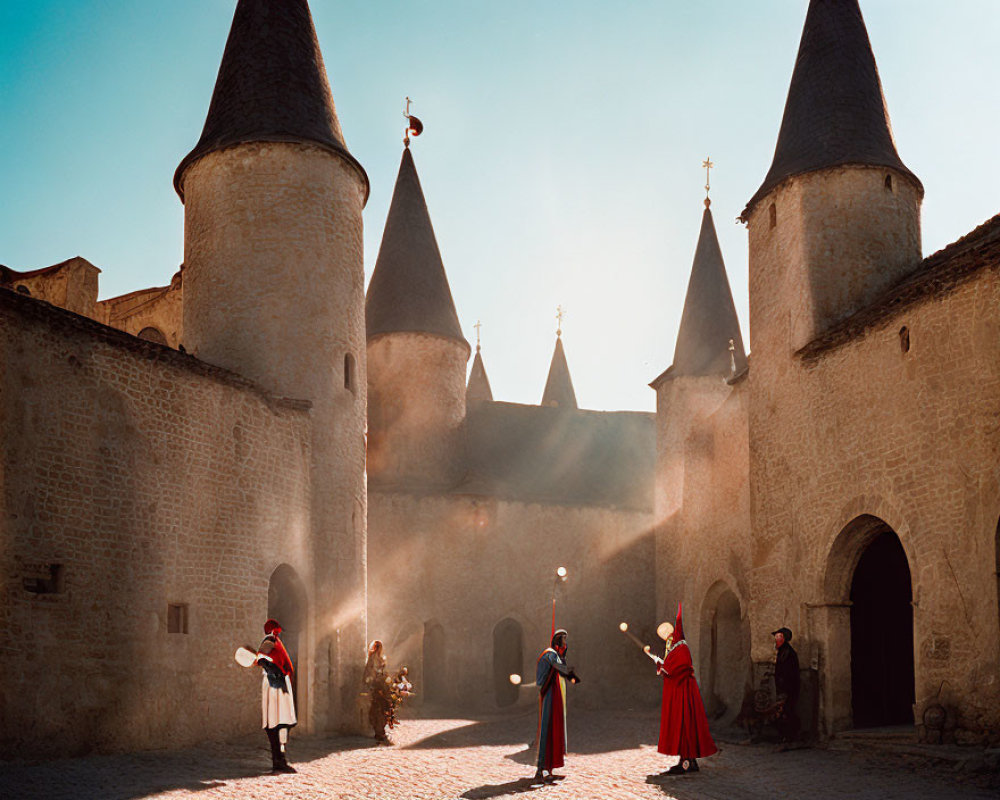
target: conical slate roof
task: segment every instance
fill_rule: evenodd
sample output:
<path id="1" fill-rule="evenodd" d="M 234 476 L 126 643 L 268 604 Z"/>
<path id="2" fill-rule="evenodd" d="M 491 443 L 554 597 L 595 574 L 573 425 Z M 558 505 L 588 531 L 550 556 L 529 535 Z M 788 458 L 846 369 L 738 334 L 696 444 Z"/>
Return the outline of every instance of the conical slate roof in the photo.
<path id="1" fill-rule="evenodd" d="M 733 374 L 729 342 L 733 340 L 736 374 L 742 373 L 747 364 L 739 323 L 711 211 L 707 206 L 704 213 L 688 287 L 677 340 L 671 374 L 700 376 L 716 374 L 726 378 Z"/>
<path id="2" fill-rule="evenodd" d="M 558 335 L 542 399 L 542 406 L 555 406 L 574 409 L 578 408 L 577 402 L 561 338 Z"/>
<path id="3" fill-rule="evenodd" d="M 411 152 L 407 147 L 403 154 L 377 260 L 368 289 L 366 301 L 366 329 L 368 338 L 381 334 L 397 332 L 425 332 L 452 338 L 467 344 L 461 330 L 452 296 Z"/>
<path id="4" fill-rule="evenodd" d="M 202 135 L 194 149 L 183 159 L 174 176 L 174 187 L 183 200 L 183 175 L 188 166 L 208 153 L 241 143 L 278 141 L 316 144 L 344 156 L 359 170 L 367 186 L 368 180 L 363 168 L 348 152 L 336 113 L 330 87 L 307 0 L 239 0 L 223 57 Z"/>
<path id="5" fill-rule="evenodd" d="M 466 398 L 467 401 L 482 400 L 492 401 L 493 397 L 490 384 L 486 373 L 484 363 L 478 345 L 476 351 L 468 382 Z"/>
<path id="6" fill-rule="evenodd" d="M 742 215 L 744 220 L 759 200 L 788 177 L 829 167 L 850 164 L 889 167 L 906 174 L 922 189 L 920 182 L 902 162 L 896 150 L 881 83 L 867 32 L 857 0 L 811 0 L 791 81 L 772 165 L 762 185 L 748 203 Z"/>

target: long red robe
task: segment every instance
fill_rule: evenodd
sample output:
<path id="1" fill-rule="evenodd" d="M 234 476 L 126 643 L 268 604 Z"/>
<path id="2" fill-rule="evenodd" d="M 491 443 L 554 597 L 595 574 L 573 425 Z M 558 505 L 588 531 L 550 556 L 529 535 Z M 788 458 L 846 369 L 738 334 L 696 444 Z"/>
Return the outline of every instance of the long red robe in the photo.
<path id="1" fill-rule="evenodd" d="M 709 731 L 708 723 L 700 693 L 694 674 L 690 652 L 685 642 L 680 642 L 666 654 L 664 663 L 658 667 L 658 673 L 663 675 L 664 682 L 661 711 L 661 722 L 658 751 L 667 755 L 676 755 L 686 759 L 706 757 L 716 753 L 717 749 Z"/>
<path id="2" fill-rule="evenodd" d="M 541 654 L 537 667 L 537 683 L 540 687 L 538 741 L 538 758 L 537 765 L 539 770 L 550 770 L 563 767 L 566 750 L 566 709 L 565 700 L 567 680 L 561 672 L 567 669 L 564 662 L 553 649 L 549 648 Z"/>

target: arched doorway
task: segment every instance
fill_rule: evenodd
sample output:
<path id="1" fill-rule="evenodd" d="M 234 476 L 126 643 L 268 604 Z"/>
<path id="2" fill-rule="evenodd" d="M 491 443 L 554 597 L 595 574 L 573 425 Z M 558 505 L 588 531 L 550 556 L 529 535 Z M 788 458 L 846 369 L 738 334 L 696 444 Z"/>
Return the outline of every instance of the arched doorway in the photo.
<path id="1" fill-rule="evenodd" d="M 702 607 L 700 634 L 700 656 L 702 680 L 702 693 L 705 699 L 707 713 L 714 719 L 739 712 L 750 678 L 750 638 L 749 621 L 742 618 L 739 599 L 724 581 L 719 581 L 710 588 Z"/>
<path id="2" fill-rule="evenodd" d="M 830 732 L 850 728 L 913 724 L 914 679 L 912 585 L 908 557 L 896 532 L 879 517 L 864 515 L 853 519 L 837 537 L 829 555 L 826 582 L 827 597 L 826 634 L 825 715 Z"/>
<path id="3" fill-rule="evenodd" d="M 408 620 L 401 626 L 388 646 L 388 655 L 391 667 L 394 671 L 403 667 L 407 668 L 410 681 L 418 690 L 414 698 L 407 700 L 407 705 L 419 705 L 423 700 L 424 677 L 423 662 L 423 625 L 415 620 Z"/>
<path id="4" fill-rule="evenodd" d="M 296 709 L 301 717 L 301 709 L 306 707 L 302 693 L 307 685 L 306 680 L 298 681 L 303 660 L 300 655 L 306 653 L 307 617 L 307 598 L 305 590 L 294 569 L 287 564 L 281 564 L 271 574 L 268 589 L 268 616 L 277 620 L 282 627 L 280 638 L 289 654 L 294 670 L 292 681 Z"/>
<path id="5" fill-rule="evenodd" d="M 498 706 L 503 707 L 513 705 L 517 702 L 519 695 L 519 688 L 509 681 L 512 674 L 523 675 L 524 666 L 523 653 L 523 628 L 517 621 L 507 618 L 496 625 L 493 632 L 493 672 L 495 700 Z"/>
<path id="6" fill-rule="evenodd" d="M 423 683 L 424 697 L 427 702 L 440 702 L 444 700 L 446 695 L 445 666 L 445 633 L 443 627 L 438 623 L 425 623 L 423 646 Z"/>

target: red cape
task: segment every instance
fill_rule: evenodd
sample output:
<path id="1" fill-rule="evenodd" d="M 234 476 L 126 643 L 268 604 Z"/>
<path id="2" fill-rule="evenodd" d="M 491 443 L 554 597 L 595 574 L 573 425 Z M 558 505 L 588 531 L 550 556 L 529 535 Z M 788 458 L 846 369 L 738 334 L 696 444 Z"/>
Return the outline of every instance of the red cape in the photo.
<path id="1" fill-rule="evenodd" d="M 281 671 L 285 676 L 291 676 L 294 670 L 291 660 L 281 641 L 274 634 L 269 634 L 263 641 L 257 654 L 268 656 L 271 660 Z M 272 646 L 269 648 L 265 647 L 269 642 Z"/>
<path id="2" fill-rule="evenodd" d="M 675 755 L 689 759 L 710 756 L 718 751 L 710 734 L 707 719 L 697 683 L 694 677 L 692 659 L 686 643 L 680 642 L 667 654 L 663 665 L 657 670 L 664 678 L 661 712 L 661 722 L 658 751 L 667 755 Z"/>

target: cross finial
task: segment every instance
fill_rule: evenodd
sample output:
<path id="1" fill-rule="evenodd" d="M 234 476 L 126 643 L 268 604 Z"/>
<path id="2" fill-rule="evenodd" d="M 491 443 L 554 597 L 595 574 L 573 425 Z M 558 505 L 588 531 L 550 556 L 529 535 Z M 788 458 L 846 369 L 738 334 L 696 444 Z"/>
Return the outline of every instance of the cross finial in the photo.
<path id="1" fill-rule="evenodd" d="M 557 336 L 561 337 L 562 330 L 561 329 L 562 321 L 565 316 L 565 313 L 560 304 L 557 308 L 557 312 L 556 316 L 557 322 Z"/>
<path id="2" fill-rule="evenodd" d="M 716 165 L 707 157 L 706 160 L 702 163 L 702 167 L 706 169 L 706 184 L 705 186 L 706 194 L 705 205 L 707 209 L 710 205 L 710 200 L 708 196 L 710 191 L 710 170 Z"/>
<path id="3" fill-rule="evenodd" d="M 478 353 L 481 349 L 480 338 L 480 330 L 482 326 L 481 321 L 477 320 L 477 323 L 473 326 L 476 331 L 476 337 L 477 343 L 476 347 Z"/>
<path id="4" fill-rule="evenodd" d="M 728 349 L 730 354 L 731 370 L 732 376 L 735 376 L 736 371 L 735 352 L 736 349 L 734 339 L 730 338 L 729 341 L 729 345 Z"/>

